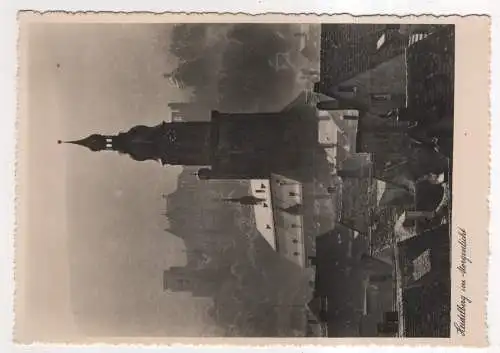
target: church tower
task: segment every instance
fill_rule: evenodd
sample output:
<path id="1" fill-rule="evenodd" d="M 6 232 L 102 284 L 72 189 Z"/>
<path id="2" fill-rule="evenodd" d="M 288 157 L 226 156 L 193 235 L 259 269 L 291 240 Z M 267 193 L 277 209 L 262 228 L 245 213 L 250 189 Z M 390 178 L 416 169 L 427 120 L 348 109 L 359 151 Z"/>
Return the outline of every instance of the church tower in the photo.
<path id="1" fill-rule="evenodd" d="M 94 134 L 80 140 L 65 142 L 82 146 L 94 151 L 114 151 L 125 154 L 138 161 L 154 160 L 166 165 L 200 166 L 197 175 L 200 180 L 222 179 L 267 179 L 273 173 L 291 175 L 298 180 L 312 177 L 310 166 L 318 144 L 318 124 L 314 111 L 290 111 L 281 112 L 247 113 L 221 113 L 213 110 L 208 121 L 187 121 L 163 122 L 155 126 L 136 126 L 127 131 L 112 135 Z M 170 108 L 184 107 L 184 103 L 178 103 Z"/>
<path id="2" fill-rule="evenodd" d="M 210 122 L 163 122 L 155 126 L 138 125 L 125 132 L 121 132 L 116 135 L 109 135 L 93 134 L 83 139 L 71 141 L 58 141 L 58 143 L 69 143 L 86 147 L 92 151 L 115 151 L 121 154 L 126 154 L 136 161 L 154 160 L 166 165 L 184 165 L 203 166 L 211 164 L 210 141 L 211 126 Z"/>

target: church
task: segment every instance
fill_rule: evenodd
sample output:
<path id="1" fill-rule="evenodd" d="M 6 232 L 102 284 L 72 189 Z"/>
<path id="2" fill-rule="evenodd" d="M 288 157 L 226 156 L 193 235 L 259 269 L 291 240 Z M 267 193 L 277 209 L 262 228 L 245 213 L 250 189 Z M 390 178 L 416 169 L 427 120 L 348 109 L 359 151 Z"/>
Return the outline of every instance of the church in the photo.
<path id="1" fill-rule="evenodd" d="M 113 151 L 127 155 L 137 161 L 157 161 L 164 165 L 200 166 L 198 177 L 203 180 L 214 179 L 268 179 L 272 173 L 292 175 L 302 180 L 307 178 L 311 168 L 311 157 L 318 148 L 318 126 L 313 106 L 307 113 L 293 110 L 267 113 L 223 113 L 212 111 L 209 121 L 182 121 L 162 122 L 155 126 L 134 126 L 130 130 L 113 135 L 94 134 L 79 140 L 58 142 L 80 145 L 94 151 Z"/>

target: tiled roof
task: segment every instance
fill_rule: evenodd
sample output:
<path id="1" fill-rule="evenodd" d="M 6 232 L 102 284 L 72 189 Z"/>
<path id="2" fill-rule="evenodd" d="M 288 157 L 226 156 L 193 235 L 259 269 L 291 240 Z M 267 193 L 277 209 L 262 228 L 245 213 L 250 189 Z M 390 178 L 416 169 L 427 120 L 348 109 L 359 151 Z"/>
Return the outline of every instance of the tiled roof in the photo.
<path id="1" fill-rule="evenodd" d="M 406 337 L 449 337 L 450 333 L 450 301 L 449 290 L 446 290 L 441 284 L 434 287 L 419 287 L 406 290 L 403 296 L 404 308 L 404 321 L 405 331 L 404 333 Z"/>
<path id="2" fill-rule="evenodd" d="M 351 24 L 338 27 L 343 25 L 322 25 L 321 42 L 321 52 L 320 56 L 321 64 L 321 81 L 318 86 L 320 92 L 327 94 L 331 87 L 339 84 L 388 60 L 403 53 L 407 43 L 407 38 L 399 34 L 397 30 L 385 28 L 388 25 L 364 25 L 360 24 L 354 25 Z M 377 49 L 378 43 L 382 35 L 385 35 L 384 43 Z"/>
<path id="3" fill-rule="evenodd" d="M 443 226 L 438 229 L 424 233 L 400 243 L 398 247 L 398 266 L 401 270 L 403 276 L 401 285 L 402 289 L 405 336 L 410 337 L 449 337 L 450 331 L 450 303 L 451 285 L 449 269 L 449 227 Z M 410 279 L 414 267 L 413 260 L 417 259 L 424 253 L 430 249 L 431 261 L 431 272 L 416 281 L 415 277 Z"/>
<path id="4" fill-rule="evenodd" d="M 443 102 L 448 106 L 443 108 L 451 112 L 453 108 L 454 80 L 454 65 L 455 45 L 454 26 L 450 25 L 443 28 L 415 43 L 407 49 L 407 72 L 408 76 L 407 97 L 407 103 L 408 107 L 418 107 L 419 110 L 426 106 L 428 110 L 437 102 Z"/>

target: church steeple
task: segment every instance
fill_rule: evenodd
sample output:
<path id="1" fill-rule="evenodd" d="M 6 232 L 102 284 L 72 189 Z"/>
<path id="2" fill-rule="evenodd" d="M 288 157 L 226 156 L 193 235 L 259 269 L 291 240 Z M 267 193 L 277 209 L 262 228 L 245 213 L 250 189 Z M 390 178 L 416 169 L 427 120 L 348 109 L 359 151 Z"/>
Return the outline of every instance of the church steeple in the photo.
<path id="1" fill-rule="evenodd" d="M 93 134 L 79 140 L 63 141 L 59 140 L 58 143 L 67 143 L 82 146 L 94 151 L 115 151 L 121 154 L 126 154 L 136 161 L 154 160 L 159 162 L 163 165 L 194 165 L 201 166 L 210 164 L 210 123 L 204 122 L 167 123 L 163 122 L 155 126 L 138 125 L 125 132 L 121 132 L 115 135 Z"/>
<path id="2" fill-rule="evenodd" d="M 99 151 L 112 149 L 112 136 L 106 136 L 98 134 L 93 134 L 87 137 L 78 140 L 64 141 L 58 140 L 58 144 L 65 143 L 74 144 L 86 147 L 93 151 Z"/>

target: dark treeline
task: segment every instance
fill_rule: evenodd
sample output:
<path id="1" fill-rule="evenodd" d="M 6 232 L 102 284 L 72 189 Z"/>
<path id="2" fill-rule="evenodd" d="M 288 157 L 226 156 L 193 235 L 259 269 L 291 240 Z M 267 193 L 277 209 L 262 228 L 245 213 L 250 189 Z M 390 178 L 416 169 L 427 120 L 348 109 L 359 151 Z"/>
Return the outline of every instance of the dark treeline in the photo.
<path id="1" fill-rule="evenodd" d="M 202 56 L 206 43 L 206 26 L 199 24 L 181 24 L 174 27 L 172 34 L 172 42 L 170 46 L 170 52 L 178 58 L 181 62 L 185 62 L 197 59 L 198 57 Z"/>
<path id="2" fill-rule="evenodd" d="M 174 27 L 169 51 L 179 59 L 179 66 L 175 72 L 177 79 L 182 81 L 184 85 L 193 89 L 193 100 L 206 105 L 211 108 L 229 111 L 250 111 L 276 109 L 285 104 L 294 80 L 294 72 L 289 69 L 277 71 L 274 66 L 277 54 L 288 51 L 293 35 L 289 24 L 272 24 L 266 25 L 258 24 L 182 24 Z"/>

